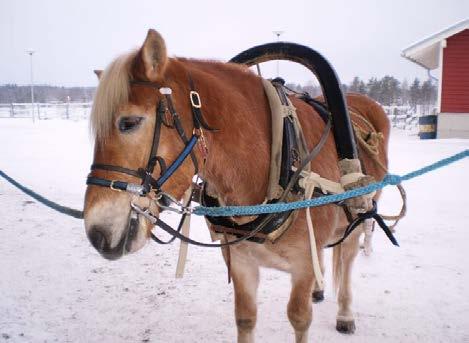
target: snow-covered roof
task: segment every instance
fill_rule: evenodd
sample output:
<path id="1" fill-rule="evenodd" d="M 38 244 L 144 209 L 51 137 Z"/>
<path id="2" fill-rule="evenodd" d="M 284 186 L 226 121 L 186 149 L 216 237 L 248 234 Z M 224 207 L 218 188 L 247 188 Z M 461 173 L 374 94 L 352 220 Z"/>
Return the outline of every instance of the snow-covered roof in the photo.
<path id="1" fill-rule="evenodd" d="M 454 35 L 464 30 L 469 28 L 469 19 L 466 19 L 455 24 L 441 31 L 430 36 L 411 45 L 403 50 L 401 56 L 402 56 L 423 67 L 430 70 L 438 68 L 439 64 L 439 55 L 440 45 L 445 39 Z"/>

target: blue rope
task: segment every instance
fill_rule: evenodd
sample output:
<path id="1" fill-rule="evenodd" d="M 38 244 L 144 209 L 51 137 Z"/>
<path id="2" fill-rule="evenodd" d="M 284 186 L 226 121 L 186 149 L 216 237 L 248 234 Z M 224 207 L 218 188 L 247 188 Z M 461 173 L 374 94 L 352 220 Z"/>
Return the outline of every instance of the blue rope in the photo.
<path id="1" fill-rule="evenodd" d="M 401 176 L 393 174 L 386 175 L 383 180 L 363 187 L 347 191 L 343 193 L 325 196 L 317 198 L 287 203 L 281 203 L 246 206 L 205 207 L 203 206 L 198 206 L 194 208 L 194 214 L 202 216 L 240 216 L 282 212 L 310 207 L 315 207 L 337 202 L 347 199 L 367 194 L 385 187 L 388 185 L 396 185 L 443 167 L 469 156 L 469 150 L 466 149 L 455 155 L 445 158 L 427 166 Z"/>
<path id="2" fill-rule="evenodd" d="M 44 197 L 30 189 L 24 186 L 9 176 L 0 169 L 0 176 L 19 189 L 36 200 L 48 207 L 63 214 L 71 216 L 78 219 L 83 219 L 83 212 L 69 207 L 63 206 Z"/>

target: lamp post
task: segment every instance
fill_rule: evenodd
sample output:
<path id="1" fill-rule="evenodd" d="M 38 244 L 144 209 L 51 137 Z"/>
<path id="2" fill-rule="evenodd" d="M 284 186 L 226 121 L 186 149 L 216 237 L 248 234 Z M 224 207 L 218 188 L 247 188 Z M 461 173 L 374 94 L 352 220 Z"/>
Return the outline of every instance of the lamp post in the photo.
<path id="1" fill-rule="evenodd" d="M 279 42 L 280 38 L 280 34 L 281 36 L 284 32 L 285 31 L 281 31 L 277 30 L 278 31 L 273 31 L 273 34 L 276 35 L 277 38 L 277 42 Z M 276 69 L 277 67 L 277 77 L 281 76 L 279 74 L 279 60 L 277 60 Z"/>
<path id="2" fill-rule="evenodd" d="M 34 109 L 34 91 L 33 72 L 33 55 L 35 51 L 31 49 L 29 50 L 27 50 L 27 52 L 30 56 L 30 68 L 31 94 L 31 112 L 33 124 L 35 122 Z"/>

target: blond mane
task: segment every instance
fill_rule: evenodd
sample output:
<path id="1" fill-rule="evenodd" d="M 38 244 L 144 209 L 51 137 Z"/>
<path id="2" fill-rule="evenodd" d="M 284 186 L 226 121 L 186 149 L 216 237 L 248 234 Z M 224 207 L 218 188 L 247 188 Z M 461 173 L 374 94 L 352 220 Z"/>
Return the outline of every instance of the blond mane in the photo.
<path id="1" fill-rule="evenodd" d="M 129 82 L 131 79 L 131 63 L 138 51 L 134 51 L 120 56 L 113 61 L 105 70 L 102 75 L 95 95 L 90 118 L 91 129 L 94 136 L 97 140 L 104 140 L 110 134 L 114 118 L 119 106 L 129 101 Z"/>

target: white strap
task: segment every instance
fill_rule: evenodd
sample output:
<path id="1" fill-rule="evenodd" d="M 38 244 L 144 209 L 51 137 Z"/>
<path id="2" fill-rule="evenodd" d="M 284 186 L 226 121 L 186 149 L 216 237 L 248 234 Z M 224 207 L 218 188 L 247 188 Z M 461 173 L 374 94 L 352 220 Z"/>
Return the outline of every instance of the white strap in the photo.
<path id="1" fill-rule="evenodd" d="M 328 193 L 337 194 L 345 192 L 340 183 L 335 182 L 324 178 L 320 176 L 320 175 L 310 171 L 302 171 L 301 174 L 302 178 L 300 178 L 299 183 L 300 187 L 306 190 L 307 184 L 311 184 L 315 187 L 320 188 L 323 193 Z M 292 167 L 292 171 L 296 171 L 296 167 Z"/>
<path id="2" fill-rule="evenodd" d="M 360 172 L 353 172 L 343 175 L 340 179 L 340 181 L 341 185 L 345 187 L 346 186 L 352 183 L 356 182 L 366 175 Z"/>
<path id="3" fill-rule="evenodd" d="M 312 262 L 313 270 L 316 281 L 320 291 L 324 289 L 324 282 L 322 272 L 320 266 L 313 225 L 311 217 L 311 213 L 310 208 L 305 208 L 309 237 Z M 314 191 L 316 181 L 316 177 L 314 175 L 318 175 L 311 172 L 310 176 L 304 177 L 305 199 L 311 199 Z"/>
<path id="4" fill-rule="evenodd" d="M 180 244 L 179 253 L 175 278 L 182 278 L 184 274 L 184 271 L 187 258 L 188 247 L 188 243 L 184 242 L 181 239 Z M 189 237 L 190 229 L 190 213 L 187 213 L 181 228 L 181 232 L 184 236 Z M 183 200 L 183 204 L 187 204 L 192 194 L 192 186 L 184 192 Z"/>

